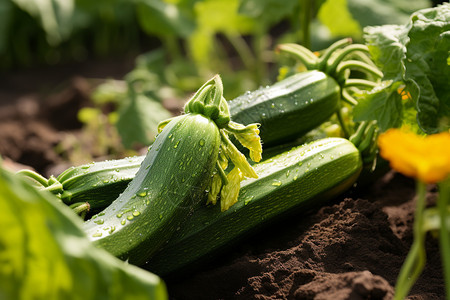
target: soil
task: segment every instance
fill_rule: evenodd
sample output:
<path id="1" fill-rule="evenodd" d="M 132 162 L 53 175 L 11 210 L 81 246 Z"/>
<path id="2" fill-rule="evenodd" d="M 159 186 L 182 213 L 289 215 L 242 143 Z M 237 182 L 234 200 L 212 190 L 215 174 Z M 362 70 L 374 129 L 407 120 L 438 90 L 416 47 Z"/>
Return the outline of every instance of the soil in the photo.
<path id="1" fill-rule="evenodd" d="M 392 299 L 397 276 L 411 244 L 415 194 L 414 181 L 391 171 L 367 186 L 354 189 L 331 201 L 325 206 L 311 210 L 276 223 L 251 236 L 214 260 L 196 268 L 189 274 L 184 274 L 174 278 L 165 278 L 171 299 L 331 299 L 335 300 L 354 299 Z M 131 62 L 121 63 L 107 62 L 107 68 L 103 65 L 69 67 L 44 72 L 36 71 L 1 75 L 0 86 L 0 153 L 6 167 L 16 170 L 26 167 L 34 169 L 48 176 L 49 170 L 61 169 L 65 162 L 55 150 L 64 133 L 80 131 L 81 124 L 75 119 L 78 108 L 88 105 L 90 87 L 86 78 L 100 77 L 111 77 L 120 78 L 133 67 Z M 445 299 L 438 242 L 431 236 L 427 236 L 427 261 L 425 269 L 413 288 L 408 299 Z M 427 194 L 428 205 L 432 205 L 436 199 L 436 188 L 431 186 Z"/>

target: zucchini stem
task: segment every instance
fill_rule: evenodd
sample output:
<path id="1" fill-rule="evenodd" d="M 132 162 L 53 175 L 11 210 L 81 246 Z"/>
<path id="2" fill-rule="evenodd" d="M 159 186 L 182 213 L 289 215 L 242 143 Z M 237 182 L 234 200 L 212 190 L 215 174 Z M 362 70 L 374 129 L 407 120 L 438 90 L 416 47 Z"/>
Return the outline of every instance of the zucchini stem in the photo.
<path id="1" fill-rule="evenodd" d="M 41 187 L 48 187 L 48 180 L 44 177 L 38 173 L 34 171 L 26 169 L 24 169 L 17 172 L 16 173 L 16 174 L 33 180 L 41 185 L 43 186 Z"/>
<path id="2" fill-rule="evenodd" d="M 349 69 L 357 69 L 368 73 L 373 75 L 378 78 L 382 78 L 383 77 L 383 73 L 376 68 L 365 63 L 360 61 L 354 60 L 350 60 L 342 62 L 337 66 L 336 71 L 336 78 L 344 78 L 345 76 L 345 71 Z"/>
<path id="3" fill-rule="evenodd" d="M 296 44 L 289 43 L 287 44 L 282 44 L 277 46 L 276 51 L 280 53 L 285 53 L 290 55 L 297 59 L 302 63 L 303 63 L 308 70 L 313 69 L 317 69 L 318 58 L 308 49 L 300 45 Z"/>
<path id="4" fill-rule="evenodd" d="M 319 59 L 319 70 L 325 70 L 328 61 L 334 52 L 338 49 L 344 46 L 351 44 L 352 40 L 351 38 L 346 38 L 338 41 L 334 43 L 327 48 L 323 54 Z"/>

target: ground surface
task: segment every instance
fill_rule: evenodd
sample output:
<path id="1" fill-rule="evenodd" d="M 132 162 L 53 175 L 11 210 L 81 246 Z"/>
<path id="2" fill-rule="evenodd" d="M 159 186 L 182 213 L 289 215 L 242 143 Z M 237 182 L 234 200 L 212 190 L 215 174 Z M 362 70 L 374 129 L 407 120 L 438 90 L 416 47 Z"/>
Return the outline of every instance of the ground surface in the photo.
<path id="1" fill-rule="evenodd" d="M 189 274 L 167 281 L 170 295 L 174 299 L 379 299 L 387 300 L 392 298 L 396 278 L 412 241 L 412 227 L 415 191 L 413 181 L 390 171 L 384 176 L 366 187 L 349 193 L 331 201 L 328 205 L 277 223 L 254 235 L 215 260 Z M 0 86 L 0 153 L 10 168 L 22 168 L 21 164 L 30 166 L 47 176 L 64 166 L 64 161 L 54 148 L 68 131 L 76 134 L 80 127 L 76 117 L 76 109 L 89 104 L 89 87 L 86 83 L 86 78 L 122 77 L 132 66 L 131 62 L 115 64 L 108 62 L 103 66 L 77 66 L 76 70 L 69 67 L 43 72 L 39 70 L 1 75 Z M 445 299 L 438 245 L 432 237 L 427 238 L 427 262 L 426 269 L 413 289 L 409 299 Z M 429 204 L 435 203 L 436 191 L 431 186 L 427 196 Z"/>

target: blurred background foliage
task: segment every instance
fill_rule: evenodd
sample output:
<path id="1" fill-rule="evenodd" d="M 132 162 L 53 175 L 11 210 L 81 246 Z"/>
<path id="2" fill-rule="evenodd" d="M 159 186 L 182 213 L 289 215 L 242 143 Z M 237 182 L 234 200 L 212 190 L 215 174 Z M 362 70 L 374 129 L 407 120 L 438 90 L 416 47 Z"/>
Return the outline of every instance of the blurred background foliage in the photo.
<path id="1" fill-rule="evenodd" d="M 362 42 L 362 28 L 369 25 L 398 24 L 407 23 L 410 14 L 416 10 L 435 5 L 429 0 L 190 0 L 0 0 L 0 70 L 4 73 L 14 69 L 76 62 L 131 54 L 137 56 L 134 69 L 121 80 L 107 80 L 98 86 L 92 94 L 93 107 L 85 108 L 79 112 L 79 118 L 89 133 L 101 131 L 108 124 L 116 129 L 125 148 L 132 149 L 151 144 L 155 136 L 157 122 L 171 116 L 164 101 L 176 98 L 180 105 L 205 81 L 218 72 L 223 77 L 225 98 L 231 99 L 246 91 L 275 82 L 278 70 L 274 47 L 281 42 L 299 43 L 313 50 L 322 50 L 341 37 L 351 37 L 357 42 Z M 114 107 L 105 111 L 104 106 Z"/>

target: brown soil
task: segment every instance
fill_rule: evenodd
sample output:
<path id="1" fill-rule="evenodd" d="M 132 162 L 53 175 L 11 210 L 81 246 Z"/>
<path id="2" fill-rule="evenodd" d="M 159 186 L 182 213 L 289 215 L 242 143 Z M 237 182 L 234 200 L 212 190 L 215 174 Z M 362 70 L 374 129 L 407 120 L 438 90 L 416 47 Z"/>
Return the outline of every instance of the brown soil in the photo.
<path id="1" fill-rule="evenodd" d="M 335 300 L 354 299 L 392 299 L 395 281 L 412 241 L 412 227 L 415 196 L 414 181 L 395 173 L 390 172 L 367 187 L 347 193 L 319 209 L 311 210 L 295 217 L 274 224 L 249 238 L 213 261 L 177 278 L 167 279 L 168 288 L 172 299 L 331 299 Z M 15 74 L 0 82 L 0 154 L 10 168 L 22 168 L 26 165 L 43 172 L 64 162 L 54 149 L 64 131 L 79 131 L 80 125 L 76 119 L 76 111 L 81 107 L 89 104 L 89 89 L 84 78 L 67 71 L 58 70 L 58 75 L 44 76 L 37 72 L 26 75 Z M 438 243 L 430 236 L 427 240 L 427 261 L 426 268 L 412 290 L 409 299 L 444 299 L 444 289 Z M 119 79 L 128 69 L 122 65 L 116 65 L 115 69 L 97 73 L 77 71 L 76 74 L 91 77 L 109 76 L 116 73 Z M 436 197 L 435 188 L 429 188 L 428 203 L 433 204 Z M 53 84 L 62 80 L 66 83 L 63 88 L 53 88 Z M 48 86 L 43 94 L 40 86 Z"/>
<path id="2" fill-rule="evenodd" d="M 344 195 L 322 208 L 276 224 L 264 230 L 236 248 L 227 255 L 221 257 L 220 261 L 212 262 L 194 273 L 168 282 L 169 288 L 173 299 L 332 299 L 336 300 L 353 299 L 392 299 L 396 278 L 409 249 L 412 239 L 411 225 L 413 221 L 414 197 L 415 193 L 413 181 L 393 172 L 389 172 L 370 187 L 356 193 Z M 427 241 L 427 263 L 426 268 L 411 292 L 409 299 L 444 299 L 444 292 L 438 244 L 433 238 L 429 237 Z M 428 202 L 433 203 L 436 195 L 434 189 L 428 192 Z"/>

